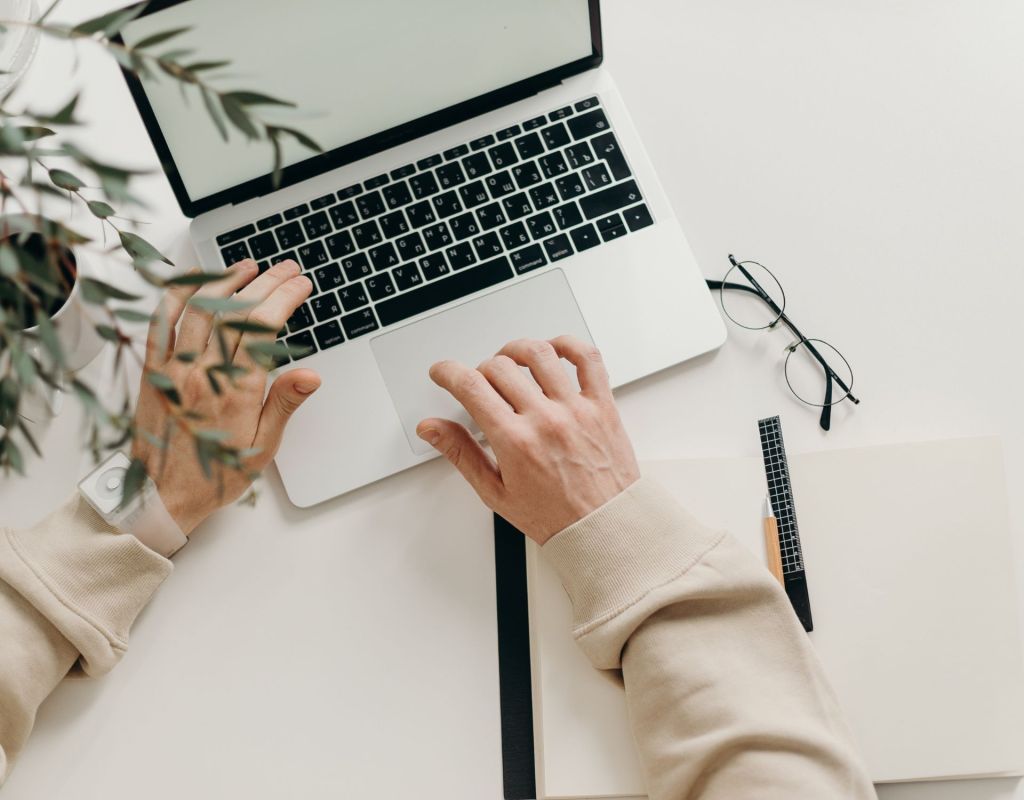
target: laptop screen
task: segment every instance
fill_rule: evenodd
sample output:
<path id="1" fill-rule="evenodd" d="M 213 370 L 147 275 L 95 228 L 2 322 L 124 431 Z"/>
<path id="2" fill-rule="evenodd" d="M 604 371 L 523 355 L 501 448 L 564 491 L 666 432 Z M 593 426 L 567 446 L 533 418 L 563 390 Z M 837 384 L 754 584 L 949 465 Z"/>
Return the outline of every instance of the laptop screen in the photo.
<path id="1" fill-rule="evenodd" d="M 317 141 L 326 153 L 594 55 L 589 0 L 288 0 L 247 0 L 243 3 L 220 0 L 187 0 L 150 12 L 123 27 L 121 37 L 130 46 L 160 31 L 183 27 L 190 29 L 155 49 L 156 53 L 188 47 L 191 61 L 230 61 L 230 66 L 207 74 L 217 89 L 255 91 L 293 102 L 296 109 L 259 106 L 260 118 L 302 131 Z M 156 141 L 160 136 L 181 186 L 174 186 L 186 212 L 204 198 L 235 199 L 223 195 L 241 184 L 271 175 L 272 154 L 267 141 L 250 141 L 229 125 L 229 139 L 225 143 L 195 90 L 187 89 L 187 102 L 176 82 L 164 76 L 142 80 L 140 89 L 151 108 L 150 131 Z M 292 165 L 316 155 L 285 136 L 284 165 Z"/>

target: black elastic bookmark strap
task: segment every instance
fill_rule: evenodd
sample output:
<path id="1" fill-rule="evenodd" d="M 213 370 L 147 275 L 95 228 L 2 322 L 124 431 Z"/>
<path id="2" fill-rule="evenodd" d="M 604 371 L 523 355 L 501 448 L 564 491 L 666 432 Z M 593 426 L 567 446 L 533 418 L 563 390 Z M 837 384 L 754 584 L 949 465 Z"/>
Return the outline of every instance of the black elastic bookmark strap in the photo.
<path id="1" fill-rule="evenodd" d="M 532 800 L 536 797 L 528 602 L 527 594 L 525 537 L 504 519 L 494 515 L 494 532 L 497 603 L 498 643 L 504 796 L 508 800 Z"/>

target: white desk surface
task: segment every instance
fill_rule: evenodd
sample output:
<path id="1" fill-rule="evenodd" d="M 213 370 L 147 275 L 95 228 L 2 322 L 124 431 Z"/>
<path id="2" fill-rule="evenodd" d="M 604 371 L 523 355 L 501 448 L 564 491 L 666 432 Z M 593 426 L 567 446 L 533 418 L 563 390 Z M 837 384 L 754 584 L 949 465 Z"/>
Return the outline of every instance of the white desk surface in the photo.
<path id="1" fill-rule="evenodd" d="M 1019 46 L 1024 6 L 1014 1 L 919 0 L 858 2 L 605 0 L 606 55 L 706 275 L 720 278 L 729 252 L 771 265 L 784 280 L 794 317 L 808 334 L 836 342 L 855 367 L 861 407 L 841 406 L 830 435 L 817 430 L 815 414 L 791 399 L 782 384 L 781 362 L 787 334 L 734 334 L 720 352 L 653 377 L 620 392 L 622 411 L 641 458 L 755 454 L 755 419 L 781 412 L 791 451 L 975 434 L 1003 436 L 1016 541 L 1024 530 L 1024 439 L 1019 312 L 1024 283 L 1024 59 Z M 295 630 L 268 599 L 255 611 L 278 623 L 286 647 L 316 647 L 316 625 L 346 626 L 345 608 L 331 608 L 330 582 L 321 579 L 333 558 L 353 558 L 389 532 L 419 530 L 422 505 L 451 475 L 436 463 L 310 512 L 289 508 L 273 474 L 258 510 L 226 510 L 182 556 L 175 575 L 140 621 L 127 662 L 105 680 L 63 686 L 43 708 L 37 729 L 6 790 L 6 798 L 69 796 L 62 767 L 75 752 L 99 761 L 108 799 L 118 797 L 119 738 L 146 736 L 154 747 L 189 734 L 180 721 L 191 718 L 204 743 L 222 737 L 230 768 L 286 777 L 294 796 L 340 796 L 345 786 L 305 785 L 303 764 L 286 760 L 346 755 L 302 732 L 324 727 L 318 704 L 332 701 L 309 690 L 297 662 L 281 656 L 258 670 L 260 652 L 212 668 L 223 682 L 200 693 L 174 692 L 191 668 L 211 669 L 200 631 L 212 624 L 244 636 L 254 632 L 253 609 L 231 601 L 229 575 L 267 567 L 286 523 L 308 549 L 314 580 L 299 570 L 278 575 L 273 594 L 307 596 L 312 615 Z M 87 84 L 82 110 L 94 123 L 85 138 L 129 163 L 157 166 L 129 96 L 112 64 L 83 46 L 79 79 Z M 76 415 L 69 411 L 45 435 L 47 462 L 33 464 L 29 480 L 3 480 L 0 501 L 5 523 L 31 522 L 71 490 L 82 464 L 75 442 Z M 1013 779 L 883 787 L 879 794 L 890 800 L 1005 800 L 1024 797 Z M 185 223 L 160 175 L 145 180 L 150 238 L 182 261 L 190 258 Z M 71 60 L 47 42 L 29 78 L 48 99 L 68 85 Z M 205 750 L 168 770 L 193 771 L 201 796 L 248 782 L 217 777 L 219 753 Z M 480 751 L 460 753 L 462 764 L 494 765 L 495 708 L 481 724 Z M 395 732 L 366 731 L 366 742 L 393 737 L 395 770 L 410 768 L 414 745 Z M 103 0 L 68 0 L 61 16 L 81 19 L 115 4 Z M 450 798 L 463 776 L 451 773 L 452 785 L 422 786 L 421 797 Z M 127 707 L 139 681 L 163 701 Z M 435 635 L 476 612 L 453 606 Z M 279 727 L 262 740 L 249 729 L 262 721 Z M 295 680 L 292 706 L 278 686 Z M 91 798 L 98 787 L 76 785 L 75 793 Z M 338 530 L 364 532 L 339 544 Z M 1024 576 L 1024 549 L 1018 546 L 1016 565 Z"/>

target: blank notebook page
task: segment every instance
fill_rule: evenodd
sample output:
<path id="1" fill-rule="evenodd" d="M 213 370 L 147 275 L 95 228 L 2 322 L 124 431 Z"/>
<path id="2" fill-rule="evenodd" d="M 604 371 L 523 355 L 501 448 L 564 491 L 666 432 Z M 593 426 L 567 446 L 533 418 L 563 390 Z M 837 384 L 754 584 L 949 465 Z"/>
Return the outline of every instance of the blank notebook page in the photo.
<path id="1" fill-rule="evenodd" d="M 1024 678 L 1002 453 L 997 439 L 967 439 L 818 453 L 789 458 L 796 506 L 816 630 L 810 635 L 860 743 L 873 780 L 880 782 L 1020 773 L 1024 762 Z M 644 784 L 632 741 L 621 685 L 614 675 L 593 670 L 569 637 L 572 611 L 555 575 L 532 546 L 529 560 L 539 792 L 544 797 L 643 796 Z M 645 473 L 659 480 L 706 525 L 727 528 L 764 561 L 761 504 L 766 491 L 761 459 L 653 462 L 645 465 Z"/>

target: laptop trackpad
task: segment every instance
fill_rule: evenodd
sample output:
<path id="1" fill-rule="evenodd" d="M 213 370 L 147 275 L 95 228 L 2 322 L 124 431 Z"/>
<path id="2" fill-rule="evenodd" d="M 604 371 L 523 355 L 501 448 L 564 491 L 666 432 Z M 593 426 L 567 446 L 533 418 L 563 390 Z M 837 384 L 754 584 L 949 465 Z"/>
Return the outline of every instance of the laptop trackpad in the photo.
<path id="1" fill-rule="evenodd" d="M 592 340 L 564 274 L 559 268 L 539 276 L 453 308 L 374 339 L 371 347 L 412 449 L 417 454 L 429 454 L 433 449 L 414 434 L 417 424 L 426 417 L 448 418 L 464 424 L 476 434 L 478 429 L 458 403 L 429 379 L 429 366 L 440 360 L 450 359 L 475 367 L 492 356 L 507 342 L 522 338 L 549 339 L 568 333 L 588 342 Z"/>

